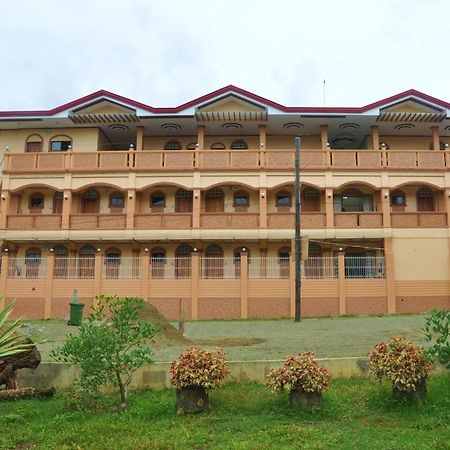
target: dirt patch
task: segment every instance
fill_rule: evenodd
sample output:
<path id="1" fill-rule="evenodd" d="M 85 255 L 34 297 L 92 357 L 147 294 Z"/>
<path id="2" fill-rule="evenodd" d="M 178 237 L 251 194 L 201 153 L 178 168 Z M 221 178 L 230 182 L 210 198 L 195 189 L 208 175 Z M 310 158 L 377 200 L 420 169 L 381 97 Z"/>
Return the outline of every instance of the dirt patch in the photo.
<path id="1" fill-rule="evenodd" d="M 154 341 L 157 346 L 164 345 L 174 346 L 175 345 L 187 345 L 191 344 L 191 341 L 183 336 L 174 326 L 170 324 L 164 316 L 152 305 L 147 302 L 139 316 L 139 320 L 143 321 L 147 321 L 155 324 L 159 324 L 160 330 L 155 337 Z"/>
<path id="2" fill-rule="evenodd" d="M 258 338 L 218 338 L 216 339 L 197 339 L 190 342 L 195 345 L 201 345 L 223 347 L 233 347 L 250 346 L 260 344 L 268 341 L 266 339 Z"/>

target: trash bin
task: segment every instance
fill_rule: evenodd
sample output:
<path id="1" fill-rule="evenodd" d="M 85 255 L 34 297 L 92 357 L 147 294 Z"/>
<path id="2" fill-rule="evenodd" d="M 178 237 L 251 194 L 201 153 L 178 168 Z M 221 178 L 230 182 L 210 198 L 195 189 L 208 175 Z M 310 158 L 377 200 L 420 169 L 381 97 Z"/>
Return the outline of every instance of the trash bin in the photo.
<path id="1" fill-rule="evenodd" d="M 72 325 L 77 326 L 81 325 L 82 317 L 83 313 L 84 303 L 81 303 L 75 300 L 75 301 L 70 302 L 70 317 L 68 323 L 68 325 Z"/>

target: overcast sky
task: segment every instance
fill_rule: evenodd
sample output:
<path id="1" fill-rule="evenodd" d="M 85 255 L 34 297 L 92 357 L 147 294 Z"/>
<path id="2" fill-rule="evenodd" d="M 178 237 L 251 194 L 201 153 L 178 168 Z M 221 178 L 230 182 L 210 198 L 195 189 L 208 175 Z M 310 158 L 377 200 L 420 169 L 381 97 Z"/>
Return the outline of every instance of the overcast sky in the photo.
<path id="1" fill-rule="evenodd" d="M 445 0 L 379 0 L 375 1 L 329 0 L 246 0 L 70 0 L 2 0 L 0 16 L 0 110 L 52 108 L 100 89 L 105 89 L 153 106 L 175 106 L 229 84 L 233 84 L 287 106 L 323 106 L 323 80 L 326 79 L 326 106 L 359 106 L 413 88 L 450 102 L 450 62 L 448 43 L 450 32 L 450 2 Z"/>

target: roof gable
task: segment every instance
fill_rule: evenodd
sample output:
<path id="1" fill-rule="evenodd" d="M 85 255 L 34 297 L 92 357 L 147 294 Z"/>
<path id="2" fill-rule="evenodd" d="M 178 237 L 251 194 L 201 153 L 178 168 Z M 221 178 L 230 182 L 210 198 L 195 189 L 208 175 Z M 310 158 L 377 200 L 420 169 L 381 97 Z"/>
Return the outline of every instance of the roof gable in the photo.
<path id="1" fill-rule="evenodd" d="M 403 100 L 381 109 L 380 112 L 396 112 L 419 113 L 438 113 L 443 112 L 443 109 L 438 107 L 429 105 L 422 102 L 414 98 Z"/>

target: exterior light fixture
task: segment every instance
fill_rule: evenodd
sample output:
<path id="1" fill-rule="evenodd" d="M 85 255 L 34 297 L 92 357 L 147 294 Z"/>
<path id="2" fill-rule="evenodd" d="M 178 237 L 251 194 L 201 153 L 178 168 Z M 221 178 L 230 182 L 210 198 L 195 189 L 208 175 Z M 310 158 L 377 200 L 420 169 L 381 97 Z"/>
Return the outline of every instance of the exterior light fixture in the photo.
<path id="1" fill-rule="evenodd" d="M 149 253 L 149 248 L 144 248 L 144 252 L 147 253 Z"/>
<path id="2" fill-rule="evenodd" d="M 265 198 L 265 193 L 263 193 L 265 192 L 261 193 L 261 198 Z"/>
<path id="3" fill-rule="evenodd" d="M 53 247 L 52 249 L 51 247 L 49 250 L 50 253 L 53 253 L 54 251 Z"/>
<path id="4" fill-rule="evenodd" d="M 100 253 L 102 251 L 100 250 L 102 249 L 98 248 L 96 249 L 97 253 Z"/>
<path id="5" fill-rule="evenodd" d="M 242 247 L 242 252 L 246 252 L 248 250 L 244 247 Z"/>
<path id="6" fill-rule="evenodd" d="M 339 247 L 339 252 L 342 252 L 343 250 L 343 248 L 341 247 Z"/>
<path id="7" fill-rule="evenodd" d="M 194 247 L 193 250 L 194 253 L 197 253 L 198 252 L 198 248 L 196 247 Z"/>
<path id="8" fill-rule="evenodd" d="M 327 199 L 331 199 L 332 195 L 332 193 L 328 193 L 327 197 L 329 198 Z"/>
<path id="9" fill-rule="evenodd" d="M 329 142 L 327 142 L 326 145 L 326 146 L 329 150 L 331 146 Z"/>
<path id="10" fill-rule="evenodd" d="M 71 150 L 72 149 L 72 145 L 68 145 L 68 150 Z"/>
<path id="11" fill-rule="evenodd" d="M 385 198 L 388 198 L 389 197 L 389 193 L 387 192 L 385 192 L 384 195 Z"/>
<path id="12" fill-rule="evenodd" d="M 9 249 L 8 248 L 4 248 L 3 251 L 4 253 L 8 253 L 9 251 Z"/>
<path id="13" fill-rule="evenodd" d="M 4 200 L 6 200 L 6 196 L 5 195 L 1 195 L 1 199 Z"/>
<path id="14" fill-rule="evenodd" d="M 64 199 L 67 200 L 69 199 L 67 198 L 69 198 L 67 194 L 65 196 L 64 194 Z"/>

